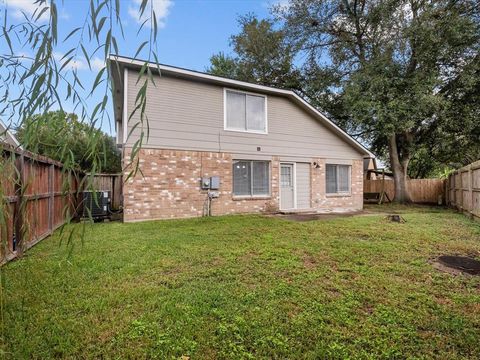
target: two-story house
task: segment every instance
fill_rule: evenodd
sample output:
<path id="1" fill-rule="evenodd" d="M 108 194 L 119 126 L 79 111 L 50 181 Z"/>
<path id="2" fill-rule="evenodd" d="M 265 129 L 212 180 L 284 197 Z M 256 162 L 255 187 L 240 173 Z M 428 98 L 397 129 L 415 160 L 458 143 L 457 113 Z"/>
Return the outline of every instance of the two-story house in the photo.
<path id="1" fill-rule="evenodd" d="M 268 211 L 310 211 L 327 212 L 360 210 L 363 206 L 363 159 L 374 157 L 371 153 L 293 91 L 258 85 L 166 65 L 148 64 L 154 74 L 154 84 L 149 82 L 146 92 L 145 121 L 141 122 L 137 98 L 144 81 L 139 79 L 139 74 L 145 62 L 128 58 L 111 56 L 111 61 L 114 92 L 114 109 L 118 143 L 122 148 L 125 165 L 131 162 L 132 148 L 144 129 L 143 145 L 137 154 L 139 161 L 139 171 L 124 184 L 124 221 L 202 216 L 209 212 L 214 215 Z"/>

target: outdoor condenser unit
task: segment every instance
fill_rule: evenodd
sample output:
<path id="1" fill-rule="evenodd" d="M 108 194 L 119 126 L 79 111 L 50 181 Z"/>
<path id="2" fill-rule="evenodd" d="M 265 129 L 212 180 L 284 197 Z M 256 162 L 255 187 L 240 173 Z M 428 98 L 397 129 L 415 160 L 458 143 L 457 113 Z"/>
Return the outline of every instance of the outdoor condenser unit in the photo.
<path id="1" fill-rule="evenodd" d="M 98 219 L 105 218 L 109 216 L 110 204 L 111 200 L 110 191 L 83 191 L 83 218 L 89 218 L 90 216 L 94 219 Z"/>

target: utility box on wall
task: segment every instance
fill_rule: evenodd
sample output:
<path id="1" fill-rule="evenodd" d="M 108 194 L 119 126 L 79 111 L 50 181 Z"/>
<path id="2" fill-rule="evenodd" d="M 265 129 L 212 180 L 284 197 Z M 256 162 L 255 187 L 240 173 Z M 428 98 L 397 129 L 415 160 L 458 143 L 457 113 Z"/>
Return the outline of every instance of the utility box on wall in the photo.
<path id="1" fill-rule="evenodd" d="M 210 188 L 210 178 L 206 177 L 203 177 L 201 180 L 201 189 L 204 190 L 209 190 Z"/>
<path id="2" fill-rule="evenodd" d="M 214 190 L 218 190 L 220 187 L 220 177 L 218 176 L 214 176 L 210 178 L 210 189 Z"/>
<path id="3" fill-rule="evenodd" d="M 220 186 L 220 177 L 218 176 L 214 176 L 212 177 L 203 177 L 201 180 L 201 189 L 204 190 L 218 190 Z"/>

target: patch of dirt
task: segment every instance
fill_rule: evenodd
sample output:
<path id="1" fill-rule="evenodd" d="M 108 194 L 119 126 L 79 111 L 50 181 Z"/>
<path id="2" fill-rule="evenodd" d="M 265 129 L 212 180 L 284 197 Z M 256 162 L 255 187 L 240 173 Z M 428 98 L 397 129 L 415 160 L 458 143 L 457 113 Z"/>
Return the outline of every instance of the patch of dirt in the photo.
<path id="1" fill-rule="evenodd" d="M 431 265 L 436 269 L 442 272 L 449 273 L 449 274 L 457 276 L 458 275 L 462 275 L 462 272 L 459 270 L 454 269 L 446 266 L 442 264 L 435 259 L 430 261 Z"/>
<path id="2" fill-rule="evenodd" d="M 249 251 L 241 255 L 238 259 L 243 262 L 248 262 L 253 259 L 259 256 L 259 253 L 255 251 Z"/>
<path id="3" fill-rule="evenodd" d="M 456 269 L 468 274 L 473 275 L 480 275 L 480 261 L 473 258 L 462 256 L 457 256 L 446 255 L 438 257 L 438 260 L 440 263 L 448 267 Z"/>
<path id="4" fill-rule="evenodd" d="M 449 299 L 441 297 L 436 297 L 435 299 L 438 304 L 443 305 L 451 305 L 452 303 L 453 302 Z"/>
<path id="5" fill-rule="evenodd" d="M 371 304 L 367 303 L 362 306 L 362 310 L 366 315 L 370 315 L 374 313 L 375 307 Z"/>
<path id="6" fill-rule="evenodd" d="M 453 275 L 459 275 L 463 274 L 472 275 L 480 275 L 480 261 L 474 259 L 470 257 L 461 256 L 443 255 L 431 261 L 432 266 L 438 270 L 449 273 Z"/>
<path id="7" fill-rule="evenodd" d="M 325 289 L 327 291 L 331 298 L 338 298 L 342 295 L 340 291 L 336 288 L 332 286 L 330 286 Z"/>
<path id="8" fill-rule="evenodd" d="M 302 257 L 303 264 L 306 269 L 312 269 L 316 267 L 317 266 L 317 262 L 315 258 L 310 255 L 305 253 Z"/>
<path id="9" fill-rule="evenodd" d="M 291 303 L 288 312 L 287 310 L 287 314 L 289 318 L 293 318 L 300 314 L 302 310 L 301 307 L 296 304 L 292 303 Z"/>

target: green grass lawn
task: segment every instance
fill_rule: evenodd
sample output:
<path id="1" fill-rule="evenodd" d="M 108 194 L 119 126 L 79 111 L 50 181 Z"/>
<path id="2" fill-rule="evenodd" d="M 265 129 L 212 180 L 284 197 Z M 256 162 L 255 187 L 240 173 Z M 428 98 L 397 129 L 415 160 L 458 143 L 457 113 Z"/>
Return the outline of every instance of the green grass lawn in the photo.
<path id="1" fill-rule="evenodd" d="M 370 207 L 371 211 L 399 211 L 407 222 L 402 224 L 386 222 L 382 214 L 306 222 L 294 222 L 272 217 L 254 216 L 233 216 L 125 224 L 107 223 L 86 226 L 84 241 L 74 236 L 72 249 L 58 233 L 37 245 L 21 260 L 12 262 L 1 269 L 4 286 L 1 350 L 10 358 L 178 358 L 184 356 L 194 359 L 287 359 L 319 359 L 436 358 L 441 359 L 480 358 L 480 277 L 456 276 L 435 270 L 428 261 L 442 254 L 480 255 L 480 224 L 448 210 L 420 207 L 385 207 Z M 68 228 L 81 231 L 84 225 L 76 224 Z"/>

